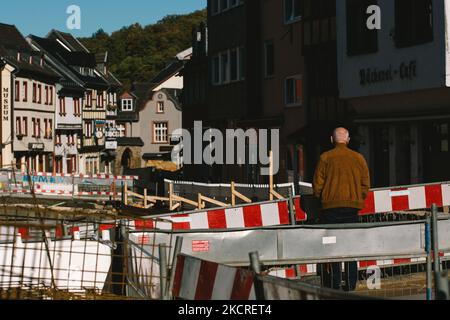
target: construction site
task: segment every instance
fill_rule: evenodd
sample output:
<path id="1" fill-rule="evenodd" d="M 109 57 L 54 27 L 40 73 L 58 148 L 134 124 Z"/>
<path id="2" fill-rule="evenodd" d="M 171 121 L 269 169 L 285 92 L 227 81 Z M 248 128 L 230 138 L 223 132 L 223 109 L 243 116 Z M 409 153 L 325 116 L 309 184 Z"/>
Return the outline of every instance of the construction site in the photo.
<path id="1" fill-rule="evenodd" d="M 302 199 L 311 193 L 311 185 L 300 183 L 301 194 L 295 194 L 293 184 L 270 185 L 212 184 L 165 180 L 163 196 L 155 196 L 148 190 L 134 187 L 138 177 L 128 176 L 67 176 L 44 174 L 30 174 L 5 171 L 0 174 L 2 185 L 0 235 L 0 299 L 101 300 L 278 300 L 361 299 L 437 299 L 448 298 L 447 266 L 450 255 L 450 222 L 448 212 L 450 201 L 450 183 L 440 183 L 371 190 L 357 224 L 325 226 L 315 224 L 302 204 Z M 356 290 L 350 293 L 327 288 L 325 274 L 320 269 L 332 262 L 342 262 L 343 271 L 347 261 L 358 261 L 358 282 Z M 252 201 L 256 193 L 261 201 Z"/>

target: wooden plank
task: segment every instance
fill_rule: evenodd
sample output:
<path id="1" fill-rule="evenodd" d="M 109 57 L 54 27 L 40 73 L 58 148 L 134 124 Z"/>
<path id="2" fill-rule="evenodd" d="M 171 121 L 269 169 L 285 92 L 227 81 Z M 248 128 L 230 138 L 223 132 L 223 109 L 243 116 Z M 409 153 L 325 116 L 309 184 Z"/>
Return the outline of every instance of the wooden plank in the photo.
<path id="1" fill-rule="evenodd" d="M 238 191 L 234 191 L 234 195 L 242 200 L 247 203 L 252 203 L 252 199 L 251 201 L 250 199 L 239 192 Z"/>
<path id="2" fill-rule="evenodd" d="M 286 198 L 284 197 L 274 190 L 272 190 L 271 194 L 277 198 L 277 199 L 282 200 Z"/>
<path id="3" fill-rule="evenodd" d="M 175 201 L 180 201 L 193 206 L 196 207 L 198 206 L 198 203 L 189 199 L 184 198 L 176 195 L 172 195 L 172 199 Z"/>
<path id="4" fill-rule="evenodd" d="M 158 201 L 170 201 L 170 198 L 165 197 L 153 196 L 147 196 L 148 201 L 153 201 L 151 202 Z"/>
<path id="5" fill-rule="evenodd" d="M 141 199 L 144 199 L 144 196 L 141 195 L 133 192 L 132 191 L 128 191 L 128 195 L 131 196 Z"/>
<path id="6" fill-rule="evenodd" d="M 202 200 L 216 205 L 220 207 L 228 207 L 231 205 L 222 202 L 205 196 L 201 196 L 201 198 Z"/>

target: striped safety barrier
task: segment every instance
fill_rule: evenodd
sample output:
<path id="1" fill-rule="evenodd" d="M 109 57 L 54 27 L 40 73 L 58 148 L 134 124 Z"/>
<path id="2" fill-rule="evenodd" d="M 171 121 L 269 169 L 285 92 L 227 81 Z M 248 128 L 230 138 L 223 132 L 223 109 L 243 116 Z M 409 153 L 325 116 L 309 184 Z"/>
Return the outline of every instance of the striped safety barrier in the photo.
<path id="1" fill-rule="evenodd" d="M 41 189 L 35 189 L 35 194 L 54 195 L 63 195 L 72 196 L 72 194 L 75 196 L 114 196 L 120 197 L 122 193 L 120 192 L 116 193 L 112 192 L 76 192 L 72 193 L 71 191 L 49 190 Z M 0 190 L 0 194 L 31 194 L 31 191 L 28 189 L 15 189 L 11 190 Z"/>
<path id="2" fill-rule="evenodd" d="M 426 257 L 419 257 L 417 258 L 403 258 L 382 260 L 378 260 L 358 261 L 357 264 L 359 270 L 363 270 L 373 266 L 377 266 L 381 268 L 398 267 L 407 265 L 418 264 L 422 264 L 426 263 Z M 292 279 L 296 278 L 297 274 L 295 267 L 290 267 L 288 268 L 275 268 L 270 270 L 269 274 L 276 277 Z M 300 276 L 304 276 L 313 275 L 317 274 L 317 264 L 302 264 L 298 266 L 300 272 Z M 445 261 L 450 258 L 450 253 L 439 252 L 439 256 Z M 344 262 L 341 267 L 344 271 Z"/>
<path id="3" fill-rule="evenodd" d="M 32 176 L 47 177 L 65 177 L 74 178 L 91 179 L 95 179 L 100 180 L 98 179 L 113 180 L 139 180 L 139 176 L 121 175 L 96 174 L 61 174 L 57 173 L 57 174 L 52 173 L 40 172 L 38 173 L 32 173 Z M 28 174 L 29 173 L 23 172 L 21 172 L 21 174 L 27 176 Z"/>
<path id="4" fill-rule="evenodd" d="M 400 211 L 417 210 L 430 208 L 433 203 L 437 204 L 438 207 L 450 206 L 450 183 L 446 182 L 447 183 L 428 184 L 402 187 L 397 187 L 373 190 L 369 194 L 365 204 L 365 208 L 359 213 L 362 215 Z"/>
<path id="5" fill-rule="evenodd" d="M 156 229 L 165 230 L 200 230 L 239 229 L 285 225 L 289 225 L 289 205 L 287 200 L 281 200 L 272 202 L 245 205 L 231 208 L 212 209 L 203 211 L 197 211 L 185 214 L 178 214 L 159 217 L 159 221 L 149 220 L 138 220 L 134 222 L 134 228 L 137 230 Z M 306 221 L 307 217 L 305 212 L 301 209 L 300 202 L 300 198 L 294 198 L 294 202 L 297 222 Z"/>
<path id="6" fill-rule="evenodd" d="M 174 230 L 228 229 L 250 228 L 283 225 L 289 224 L 288 200 L 280 200 L 271 202 L 259 203 L 240 206 L 200 211 L 194 211 L 189 213 L 161 216 L 162 222 L 158 222 L 156 227 L 154 221 L 139 221 L 135 224 L 137 230 L 149 229 Z M 430 208 L 434 202 L 439 206 L 450 206 L 450 183 L 440 183 L 400 188 L 391 188 L 372 190 L 367 197 L 365 209 L 361 210 L 360 215 L 364 215 L 425 209 Z M 303 222 L 307 220 L 307 213 L 302 210 L 300 205 L 301 197 L 296 197 L 294 200 L 297 222 Z"/>
<path id="7" fill-rule="evenodd" d="M 175 298 L 186 300 L 255 300 L 254 279 L 253 273 L 248 270 L 230 267 L 184 255 L 179 255 L 177 261 L 174 279 L 173 296 Z"/>

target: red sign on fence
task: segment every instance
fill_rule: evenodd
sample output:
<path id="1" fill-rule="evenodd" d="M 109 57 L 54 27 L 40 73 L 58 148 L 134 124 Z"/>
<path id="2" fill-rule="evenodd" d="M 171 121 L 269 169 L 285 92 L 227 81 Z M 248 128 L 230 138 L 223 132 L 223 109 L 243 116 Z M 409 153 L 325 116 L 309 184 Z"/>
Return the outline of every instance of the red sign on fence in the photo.
<path id="1" fill-rule="evenodd" d="M 209 241 L 201 240 L 193 240 L 192 243 L 192 252 L 209 252 Z"/>

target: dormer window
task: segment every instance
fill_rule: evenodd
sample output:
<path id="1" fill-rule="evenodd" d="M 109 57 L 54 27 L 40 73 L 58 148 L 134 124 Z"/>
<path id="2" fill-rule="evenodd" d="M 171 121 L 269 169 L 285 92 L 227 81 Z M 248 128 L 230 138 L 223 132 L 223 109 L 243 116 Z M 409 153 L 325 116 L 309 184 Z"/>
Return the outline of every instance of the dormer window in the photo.
<path id="1" fill-rule="evenodd" d="M 133 100 L 131 99 L 122 99 L 122 111 L 132 111 L 133 109 Z"/>

